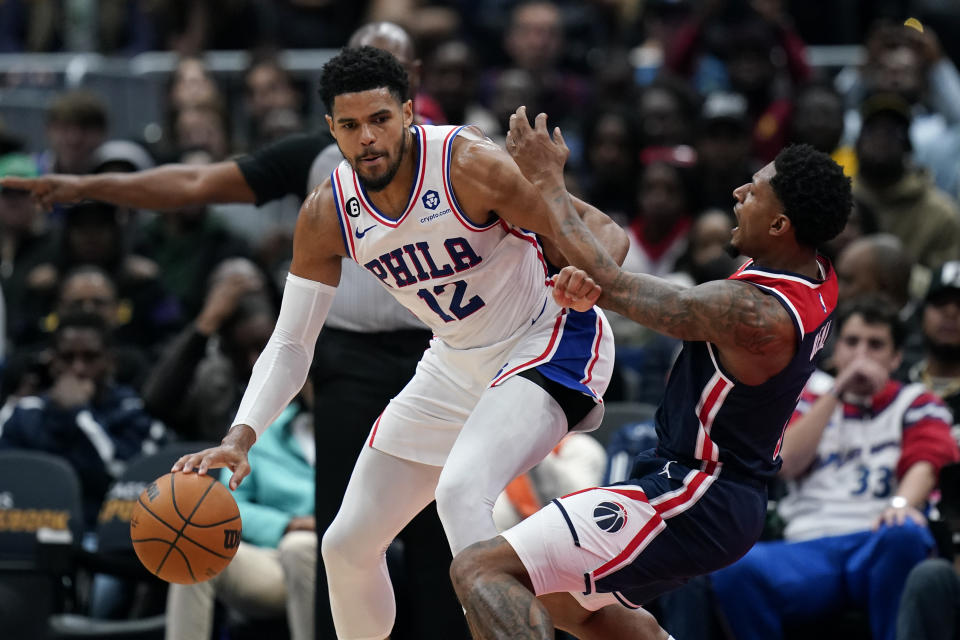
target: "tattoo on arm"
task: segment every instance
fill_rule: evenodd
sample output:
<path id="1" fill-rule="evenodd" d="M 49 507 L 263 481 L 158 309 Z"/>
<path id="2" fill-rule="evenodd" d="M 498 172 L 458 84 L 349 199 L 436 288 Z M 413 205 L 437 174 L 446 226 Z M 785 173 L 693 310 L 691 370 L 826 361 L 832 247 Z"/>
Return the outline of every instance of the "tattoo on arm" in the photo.
<path id="1" fill-rule="evenodd" d="M 747 283 L 726 280 L 710 282 L 694 287 L 686 287 L 649 275 L 624 272 L 589 231 L 574 210 L 566 192 L 555 188 L 547 197 L 548 204 L 559 217 L 555 240 L 572 264 L 585 270 L 604 289 L 598 304 L 655 330 L 685 340 L 705 340 L 721 346 L 726 345 L 757 355 L 766 353 L 770 347 L 793 332 L 791 320 L 781 305 L 773 298 Z"/>

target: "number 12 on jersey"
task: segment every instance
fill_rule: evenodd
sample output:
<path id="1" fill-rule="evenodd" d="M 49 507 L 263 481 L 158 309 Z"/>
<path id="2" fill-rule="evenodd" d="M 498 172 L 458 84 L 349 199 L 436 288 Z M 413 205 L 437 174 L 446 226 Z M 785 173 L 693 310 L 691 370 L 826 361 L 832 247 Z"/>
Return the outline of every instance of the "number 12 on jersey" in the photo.
<path id="1" fill-rule="evenodd" d="M 432 290 L 425 288 L 418 289 L 417 295 L 424 300 L 430 309 L 434 312 L 445 322 L 450 322 L 463 319 L 485 306 L 485 302 L 478 296 L 474 295 L 464 305 L 467 283 L 463 280 L 457 280 L 447 284 L 434 286 Z M 449 312 L 453 314 L 452 316 L 445 312 L 436 296 L 442 296 L 450 285 L 454 287 L 448 307 Z"/>

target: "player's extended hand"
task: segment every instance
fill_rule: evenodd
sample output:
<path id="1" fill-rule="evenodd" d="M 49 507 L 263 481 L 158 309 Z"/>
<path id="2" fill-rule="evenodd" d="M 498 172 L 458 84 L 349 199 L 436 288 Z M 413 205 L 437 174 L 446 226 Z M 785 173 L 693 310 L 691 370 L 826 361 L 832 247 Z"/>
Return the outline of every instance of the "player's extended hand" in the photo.
<path id="1" fill-rule="evenodd" d="M 171 472 L 181 471 L 188 473 L 195 469 L 199 475 L 205 475 L 210 468 L 228 467 L 233 473 L 229 484 L 231 490 L 235 490 L 250 471 L 250 467 L 247 457 L 247 453 L 257 438 L 253 429 L 247 425 L 233 425 L 219 446 L 182 456 L 171 468 Z"/>
<path id="2" fill-rule="evenodd" d="M 30 192 L 34 198 L 44 209 L 49 210 L 57 203 L 67 203 L 76 202 L 82 199 L 79 187 L 79 176 L 52 174 L 51 175 L 35 178 L 8 177 L 0 178 L 0 185 L 4 188 L 17 189 Z"/>
<path id="3" fill-rule="evenodd" d="M 559 127 L 554 127 L 552 138 L 547 129 L 547 116 L 544 112 L 536 116 L 534 128 L 530 126 L 525 106 L 520 106 L 515 113 L 510 116 L 510 128 L 506 138 L 506 148 L 526 178 L 535 184 L 539 181 L 550 180 L 563 184 L 563 168 L 569 155 L 570 151 L 565 143 Z"/>
<path id="4" fill-rule="evenodd" d="M 911 506 L 907 505 L 902 507 L 889 506 L 883 512 L 874 522 L 872 529 L 876 530 L 883 526 L 902 526 L 907 520 L 911 520 L 917 524 L 923 527 L 927 526 L 927 521 L 924 515 L 918 510 Z"/>
<path id="5" fill-rule="evenodd" d="M 603 291 L 584 270 L 571 266 L 563 267 L 559 274 L 555 276 L 553 281 L 554 287 L 553 297 L 558 304 L 564 307 L 572 308 L 577 311 L 587 311 L 593 306 Z"/>

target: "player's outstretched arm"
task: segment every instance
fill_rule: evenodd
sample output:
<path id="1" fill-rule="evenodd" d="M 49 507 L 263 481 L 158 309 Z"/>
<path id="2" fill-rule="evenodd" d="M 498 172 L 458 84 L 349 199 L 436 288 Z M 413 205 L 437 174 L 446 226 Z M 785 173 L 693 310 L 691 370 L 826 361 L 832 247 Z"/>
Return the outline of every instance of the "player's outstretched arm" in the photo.
<path id="1" fill-rule="evenodd" d="M 38 202 L 47 209 L 58 203 L 69 203 L 87 199 L 99 200 L 123 206 L 161 210 L 217 202 L 233 202 L 254 203 L 257 199 L 236 163 L 231 160 L 207 165 L 192 165 L 172 164 L 134 173 L 108 173 L 82 176 L 55 174 L 34 178 L 7 177 L 0 179 L 0 187 L 30 191 Z"/>
<path id="2" fill-rule="evenodd" d="M 482 136 L 479 131 L 471 128 L 454 140 L 451 179 L 457 199 L 469 217 L 478 224 L 486 223 L 492 210 L 505 221 L 519 227 L 540 233 L 547 259 L 555 266 L 562 267 L 569 263 L 567 259 L 545 233 L 550 228 L 545 223 L 549 214 L 539 192 L 524 176 L 515 162 L 497 145 Z M 589 204 L 573 199 L 575 210 L 591 232 L 595 234 L 602 246 L 620 262 L 625 258 L 630 241 L 624 230 L 605 214 Z"/>
<path id="3" fill-rule="evenodd" d="M 569 153 L 558 127 L 550 136 L 547 130 L 545 113 L 538 115 L 534 127 L 530 126 L 523 106 L 511 118 L 511 127 L 507 139 L 507 149 L 523 173 L 540 192 L 548 208 L 547 219 L 539 226 L 548 228 L 542 231 L 556 243 L 572 265 L 584 270 L 603 291 L 597 303 L 658 331 L 684 340 L 704 340 L 751 357 L 793 351 L 794 330 L 787 312 L 773 299 L 747 283 L 732 281 L 716 281 L 693 287 L 685 287 L 653 276 L 624 272 L 584 224 L 564 186 L 563 166 Z"/>
<path id="4" fill-rule="evenodd" d="M 184 456 L 173 465 L 172 471 L 206 473 L 209 468 L 227 466 L 234 471 L 230 486 L 235 489 L 248 473 L 247 452 L 257 439 L 300 391 L 307 378 L 317 338 L 331 306 L 340 275 L 341 258 L 345 253 L 329 179 L 305 200 L 299 216 L 294 236 L 294 254 L 284 291 L 276 325 L 270 339 L 256 362 L 233 424 L 218 447 Z"/>

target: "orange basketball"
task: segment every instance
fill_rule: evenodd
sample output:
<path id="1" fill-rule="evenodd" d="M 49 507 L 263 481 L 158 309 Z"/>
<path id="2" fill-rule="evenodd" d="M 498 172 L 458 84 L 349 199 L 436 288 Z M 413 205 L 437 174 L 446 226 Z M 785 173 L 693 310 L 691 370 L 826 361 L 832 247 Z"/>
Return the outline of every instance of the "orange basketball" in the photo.
<path id="1" fill-rule="evenodd" d="M 138 558 L 149 571 L 167 582 L 189 584 L 208 580 L 223 570 L 236 553 L 240 541 L 241 519 L 237 504 L 227 488 L 211 476 L 180 472 L 166 474 L 150 484 L 142 491 L 134 508 L 130 522 L 131 539 Z"/>

